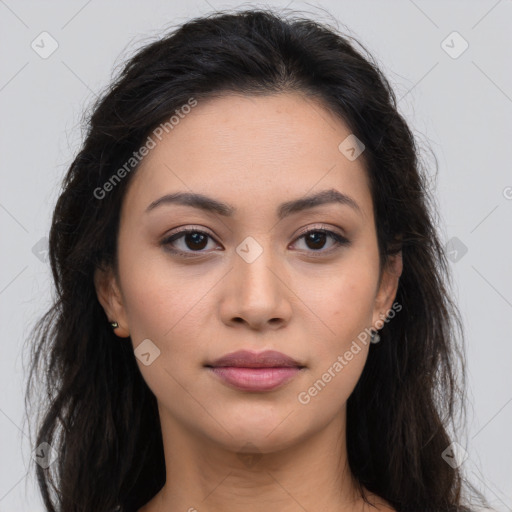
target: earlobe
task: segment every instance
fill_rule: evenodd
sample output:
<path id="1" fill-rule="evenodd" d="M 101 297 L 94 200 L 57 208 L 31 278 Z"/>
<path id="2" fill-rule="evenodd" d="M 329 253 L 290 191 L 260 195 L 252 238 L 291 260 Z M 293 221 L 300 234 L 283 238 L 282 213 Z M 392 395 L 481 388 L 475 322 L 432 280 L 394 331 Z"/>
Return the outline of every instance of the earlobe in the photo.
<path id="1" fill-rule="evenodd" d="M 121 294 L 114 275 L 111 268 L 107 269 L 97 268 L 94 273 L 94 284 L 98 300 L 102 306 L 107 317 L 109 328 L 112 328 L 115 334 L 120 337 L 129 337 L 129 332 L 128 325 L 126 321 L 126 316 Z"/>

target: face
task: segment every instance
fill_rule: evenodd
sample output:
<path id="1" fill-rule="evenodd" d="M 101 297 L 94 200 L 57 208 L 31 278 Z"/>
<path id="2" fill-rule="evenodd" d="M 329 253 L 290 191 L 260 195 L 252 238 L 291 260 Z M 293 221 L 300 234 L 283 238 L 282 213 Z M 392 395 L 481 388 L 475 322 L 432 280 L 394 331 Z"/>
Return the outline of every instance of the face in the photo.
<path id="1" fill-rule="evenodd" d="M 235 450 L 251 441 L 262 453 L 289 446 L 343 417 L 347 400 L 361 375 L 370 348 L 368 330 L 392 308 L 401 269 L 400 258 L 380 274 L 373 206 L 362 158 L 348 159 L 338 147 L 350 134 L 348 127 L 317 103 L 296 94 L 281 94 L 262 97 L 226 96 L 201 102 L 160 140 L 137 169 L 123 201 L 118 242 L 118 280 L 109 274 L 96 274 L 98 297 L 110 319 L 119 322 L 118 336 L 130 336 L 134 348 L 143 347 L 145 362 L 137 358 L 140 372 L 159 402 L 160 413 L 172 427 Z M 303 369 L 290 373 L 291 378 L 275 388 L 263 391 L 241 389 L 228 383 L 206 366 L 225 354 L 240 350 L 255 352 L 275 349 L 299 362 Z M 215 211 L 161 198 L 176 193 L 201 194 L 217 202 Z M 323 193 L 315 206 L 293 202 Z"/>

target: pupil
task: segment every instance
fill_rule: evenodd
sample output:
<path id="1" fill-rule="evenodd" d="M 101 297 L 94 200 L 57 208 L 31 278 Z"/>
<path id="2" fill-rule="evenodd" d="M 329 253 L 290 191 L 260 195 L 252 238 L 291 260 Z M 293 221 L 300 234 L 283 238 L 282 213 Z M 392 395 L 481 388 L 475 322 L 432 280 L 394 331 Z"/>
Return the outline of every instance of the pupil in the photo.
<path id="1" fill-rule="evenodd" d="M 306 239 L 308 241 L 312 241 L 314 245 L 319 243 L 319 247 L 309 247 L 315 249 L 320 249 L 324 246 L 326 234 L 321 232 L 313 232 L 315 233 L 310 233 Z M 320 237 L 320 240 L 318 240 L 318 237 Z"/>
<path id="2" fill-rule="evenodd" d="M 207 237 L 204 235 L 200 233 L 187 233 L 186 238 L 187 246 L 191 249 L 202 249 L 207 245 L 203 242 L 205 242 Z M 192 245 L 200 243 L 199 244 L 200 246 L 195 245 L 195 247 L 190 247 L 188 243 L 191 239 L 192 241 Z M 201 237 L 203 240 L 202 239 L 203 243 L 201 246 Z"/>

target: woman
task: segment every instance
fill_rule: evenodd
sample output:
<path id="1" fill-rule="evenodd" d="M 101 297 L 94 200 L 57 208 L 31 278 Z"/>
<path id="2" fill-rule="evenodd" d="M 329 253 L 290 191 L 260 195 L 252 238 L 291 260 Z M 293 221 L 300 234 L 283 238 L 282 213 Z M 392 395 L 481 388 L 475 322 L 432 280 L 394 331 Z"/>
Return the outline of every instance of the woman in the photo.
<path id="1" fill-rule="evenodd" d="M 433 208 L 411 130 L 397 111 L 395 94 L 369 54 L 365 56 L 333 29 L 306 19 L 287 18 L 269 10 L 250 10 L 195 19 L 136 53 L 94 109 L 84 145 L 68 171 L 52 220 L 49 254 L 57 292 L 55 304 L 37 326 L 27 396 L 33 383 L 46 378 L 46 394 L 35 445 L 50 444 L 56 460 L 35 467 L 47 511 L 218 511 L 302 510 L 443 512 L 469 510 L 462 494 L 461 449 L 448 434 L 463 386 L 463 357 L 458 348 L 459 314 L 447 291 L 448 267 L 435 227 Z"/>

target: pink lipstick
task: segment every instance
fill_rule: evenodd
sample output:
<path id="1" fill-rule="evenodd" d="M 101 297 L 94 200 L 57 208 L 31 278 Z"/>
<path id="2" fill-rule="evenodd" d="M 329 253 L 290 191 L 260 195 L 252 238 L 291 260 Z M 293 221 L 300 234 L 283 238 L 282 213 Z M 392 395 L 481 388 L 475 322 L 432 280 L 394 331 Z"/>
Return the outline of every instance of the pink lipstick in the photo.
<path id="1" fill-rule="evenodd" d="M 245 391 L 261 392 L 276 389 L 300 373 L 304 366 L 287 355 L 274 351 L 267 351 L 256 353 L 243 350 L 228 354 L 206 365 L 214 375 L 230 386 Z"/>

